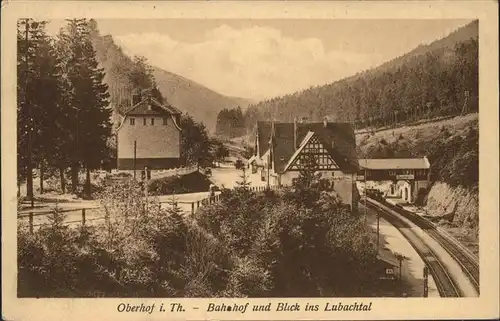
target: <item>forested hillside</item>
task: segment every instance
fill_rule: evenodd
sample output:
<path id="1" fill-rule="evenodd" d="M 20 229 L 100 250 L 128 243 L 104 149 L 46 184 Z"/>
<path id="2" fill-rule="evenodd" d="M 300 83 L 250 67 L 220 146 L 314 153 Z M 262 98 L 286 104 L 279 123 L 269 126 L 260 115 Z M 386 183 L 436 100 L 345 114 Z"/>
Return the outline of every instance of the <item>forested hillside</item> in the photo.
<path id="1" fill-rule="evenodd" d="M 478 111 L 478 22 L 474 21 L 442 39 L 425 46 L 419 46 L 415 50 L 375 68 L 324 86 L 314 87 L 282 97 L 278 97 L 249 106 L 245 115 L 245 122 L 247 131 L 254 127 L 257 119 L 271 119 L 292 121 L 294 117 L 306 117 L 311 120 L 321 120 L 327 115 L 332 121 L 351 122 L 358 128 L 379 127 L 439 116 L 473 112 Z"/>
<path id="2" fill-rule="evenodd" d="M 197 121 L 202 122 L 206 125 L 208 130 L 213 131 L 215 128 L 217 113 L 224 108 L 233 108 L 239 105 L 245 107 L 250 103 L 246 99 L 233 97 L 227 97 L 213 91 L 195 82 L 180 76 L 158 68 L 148 66 L 156 82 L 157 87 L 166 101 L 182 111 L 190 115 Z M 105 81 L 109 85 L 110 99 L 112 105 L 116 111 L 120 111 L 130 106 L 131 102 L 131 92 L 132 88 L 129 78 L 130 73 L 137 67 L 134 63 L 137 59 L 132 58 L 125 55 L 121 48 L 115 44 L 112 36 L 99 34 L 96 23 L 93 21 L 94 25 L 92 37 L 93 44 L 97 54 L 98 61 L 104 69 L 106 74 Z"/>
<path id="3" fill-rule="evenodd" d="M 224 109 L 220 111 L 217 117 L 216 128 L 216 133 L 217 135 L 229 138 L 233 138 L 242 136 L 246 134 L 245 128 L 245 124 L 244 115 L 240 106 L 236 108 L 232 109 Z"/>
<path id="4" fill-rule="evenodd" d="M 453 213 L 452 222 L 455 227 L 465 228 L 458 236 L 469 235 L 477 242 L 479 223 L 478 201 L 479 197 L 479 122 L 477 112 L 466 116 L 461 116 L 442 121 L 414 126 L 405 126 L 391 130 L 385 130 L 373 134 L 367 133 L 357 135 L 358 154 L 362 157 L 373 158 L 398 157 L 416 157 L 427 156 L 431 165 L 431 180 L 433 184 L 426 194 L 419 197 L 416 202 L 420 205 L 424 205 L 429 214 L 440 216 Z"/>

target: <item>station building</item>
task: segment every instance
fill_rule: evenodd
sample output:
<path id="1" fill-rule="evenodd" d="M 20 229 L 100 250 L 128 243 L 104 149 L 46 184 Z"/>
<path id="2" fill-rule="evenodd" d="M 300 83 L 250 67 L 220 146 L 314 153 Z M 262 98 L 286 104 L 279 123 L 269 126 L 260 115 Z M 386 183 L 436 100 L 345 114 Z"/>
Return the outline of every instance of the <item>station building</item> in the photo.
<path id="1" fill-rule="evenodd" d="M 419 158 L 395 158 L 373 159 L 359 159 L 358 181 L 390 181 L 392 182 L 388 191 L 387 196 L 398 197 L 409 203 L 413 203 L 421 189 L 428 189 L 430 182 L 430 164 L 426 156 Z"/>

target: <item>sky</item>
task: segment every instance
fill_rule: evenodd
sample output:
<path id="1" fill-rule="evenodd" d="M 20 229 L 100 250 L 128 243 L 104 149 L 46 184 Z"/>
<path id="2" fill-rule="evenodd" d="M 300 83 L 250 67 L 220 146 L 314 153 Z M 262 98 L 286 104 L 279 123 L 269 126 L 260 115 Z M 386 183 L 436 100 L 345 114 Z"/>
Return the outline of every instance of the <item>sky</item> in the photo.
<path id="1" fill-rule="evenodd" d="M 412 50 L 421 44 L 426 44 L 443 37 L 471 21 L 465 20 L 419 20 L 415 19 L 397 20 L 321 20 L 303 19 L 299 20 L 285 19 L 261 20 L 169 19 L 156 20 L 148 19 L 96 19 L 101 35 L 112 35 L 115 42 L 130 56 L 139 55 L 146 57 L 152 65 L 192 80 L 224 95 L 258 100 L 284 95 L 313 86 L 326 84 L 376 66 Z M 49 33 L 56 34 L 63 22 L 55 19 L 47 26 Z"/>

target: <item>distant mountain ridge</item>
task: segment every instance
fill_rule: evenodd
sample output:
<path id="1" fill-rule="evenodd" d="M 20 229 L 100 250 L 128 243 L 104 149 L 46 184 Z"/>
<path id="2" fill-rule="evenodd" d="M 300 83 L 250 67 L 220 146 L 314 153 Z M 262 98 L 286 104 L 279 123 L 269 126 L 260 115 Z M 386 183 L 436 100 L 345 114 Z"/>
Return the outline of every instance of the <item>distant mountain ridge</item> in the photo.
<path id="1" fill-rule="evenodd" d="M 153 73 L 155 77 L 158 88 L 168 102 L 185 113 L 191 115 L 197 122 L 203 122 L 209 131 L 214 132 L 218 112 L 225 108 L 234 108 L 238 106 L 245 108 L 253 101 L 244 98 L 224 96 L 196 82 L 176 74 L 157 67 L 153 67 Z M 106 73 L 104 81 L 108 84 L 111 97 L 111 104 L 115 112 L 115 122 L 117 118 L 116 115 L 119 111 L 123 111 L 129 107 L 131 99 L 131 90 L 128 78 L 128 74 L 132 68 L 133 62 L 114 41 L 111 35 L 101 35 L 97 32 L 92 35 L 94 45 L 99 63 L 104 69 Z"/>
<path id="2" fill-rule="evenodd" d="M 196 82 L 179 75 L 169 72 L 154 66 L 154 73 L 159 89 L 166 98 L 168 102 L 192 116 L 198 121 L 204 123 L 210 131 L 214 130 L 218 113 L 225 108 L 234 108 L 238 106 L 246 108 L 252 101 L 248 99 L 236 97 L 229 97 L 218 93 Z"/>
<path id="3" fill-rule="evenodd" d="M 283 121 L 291 121 L 295 118 L 305 117 L 317 122 L 327 116 L 331 121 L 351 122 L 356 128 L 381 127 L 398 123 L 416 121 L 420 119 L 460 114 L 465 107 L 467 112 L 475 112 L 478 108 L 478 32 L 479 22 L 475 20 L 444 37 L 429 44 L 419 46 L 407 53 L 373 68 L 325 85 L 312 87 L 290 94 L 265 100 L 249 106 L 245 114 L 245 126 L 248 133 L 252 132 L 257 121 L 272 119 Z"/>

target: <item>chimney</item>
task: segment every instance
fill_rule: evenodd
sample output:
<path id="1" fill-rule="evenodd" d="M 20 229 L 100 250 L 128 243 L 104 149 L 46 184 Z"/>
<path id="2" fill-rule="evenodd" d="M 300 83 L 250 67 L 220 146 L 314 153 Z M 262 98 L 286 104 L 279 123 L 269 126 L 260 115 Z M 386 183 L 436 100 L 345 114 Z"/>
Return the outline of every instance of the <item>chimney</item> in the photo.
<path id="1" fill-rule="evenodd" d="M 132 94 L 132 106 L 135 106 L 137 104 L 141 101 L 141 93 L 139 92 L 137 92 Z"/>
<path id="2" fill-rule="evenodd" d="M 152 96 L 152 90 L 148 88 L 149 89 L 143 89 L 141 92 L 142 97 L 150 99 Z"/>
<path id="3" fill-rule="evenodd" d="M 294 127 L 293 131 L 294 130 L 293 134 L 294 136 L 293 135 L 294 141 L 294 150 L 298 149 L 297 148 L 297 119 L 295 116 L 294 120 L 293 125 L 294 123 Z"/>

